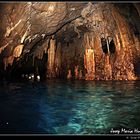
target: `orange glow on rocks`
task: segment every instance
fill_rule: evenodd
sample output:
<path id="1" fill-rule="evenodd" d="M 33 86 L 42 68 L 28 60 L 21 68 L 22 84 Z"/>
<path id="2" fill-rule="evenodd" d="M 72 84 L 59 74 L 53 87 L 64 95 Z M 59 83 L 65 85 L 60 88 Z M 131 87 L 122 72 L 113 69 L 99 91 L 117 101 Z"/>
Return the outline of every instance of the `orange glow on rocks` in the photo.
<path id="1" fill-rule="evenodd" d="M 50 42 L 50 47 L 48 51 L 48 58 L 47 71 L 47 77 L 55 77 L 55 71 L 54 67 L 55 59 L 55 50 L 56 46 L 55 42 L 56 44 L 55 40 L 51 39 Z"/>
<path id="2" fill-rule="evenodd" d="M 85 51 L 84 60 L 84 64 L 86 71 L 85 79 L 88 80 L 94 80 L 95 76 L 95 66 L 94 57 L 94 53 L 93 49 L 86 49 Z"/>
<path id="3" fill-rule="evenodd" d="M 24 45 L 20 44 L 22 45 L 18 45 L 15 49 L 14 48 L 13 55 L 15 58 L 20 57 L 21 54 L 23 49 Z"/>
<path id="4" fill-rule="evenodd" d="M 36 2 L 32 3 L 13 4 L 6 4 L 1 11 L 1 21 L 0 32 L 1 30 L 0 39 L 0 54 L 3 61 L 5 71 L 9 64 L 18 69 L 23 61 L 35 61 L 43 62 L 43 66 L 41 66 L 45 74 L 46 78 L 84 79 L 87 80 L 135 80 L 140 79 L 139 58 L 140 60 L 140 41 L 139 37 L 140 33 L 138 23 L 139 22 L 140 10 L 139 6 L 135 4 L 124 4 L 125 11 L 120 4 L 92 3 L 85 4 L 79 3 L 66 3 L 60 2 L 44 3 Z M 132 7 L 132 11 L 128 10 Z M 15 61 L 17 65 L 12 62 Z M 15 12 L 12 11 L 13 8 Z"/>

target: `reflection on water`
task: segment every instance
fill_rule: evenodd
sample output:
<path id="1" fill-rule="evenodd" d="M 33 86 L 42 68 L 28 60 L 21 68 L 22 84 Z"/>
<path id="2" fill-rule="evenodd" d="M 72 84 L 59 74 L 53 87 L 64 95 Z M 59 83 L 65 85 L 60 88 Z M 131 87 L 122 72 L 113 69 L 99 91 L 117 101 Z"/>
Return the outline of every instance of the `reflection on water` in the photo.
<path id="1" fill-rule="evenodd" d="M 27 82 L 6 82 L 0 83 L 0 133 L 9 133 L 44 134 L 108 134 L 112 128 L 139 128 L 140 124 L 140 81 L 107 81 L 109 82 L 101 81 L 69 81 L 53 80 L 49 80 L 43 83 L 39 82 L 37 83 Z"/>

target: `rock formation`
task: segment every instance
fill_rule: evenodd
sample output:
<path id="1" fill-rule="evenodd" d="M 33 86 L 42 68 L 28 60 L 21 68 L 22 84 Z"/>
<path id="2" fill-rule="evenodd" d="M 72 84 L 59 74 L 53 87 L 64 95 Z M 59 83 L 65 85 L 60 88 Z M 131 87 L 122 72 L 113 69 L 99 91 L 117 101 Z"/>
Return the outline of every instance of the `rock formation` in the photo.
<path id="1" fill-rule="evenodd" d="M 53 2 L 48 2 L 44 3 L 38 2 L 28 2 L 22 3 L 0 3 L 0 15 L 1 19 L 0 26 L 0 69 L 0 78 L 8 77 L 10 76 L 17 77 L 27 73 L 33 73 L 42 77 L 40 78 L 55 78 L 74 79 L 79 80 L 83 79 L 88 80 L 140 80 L 140 25 L 140 3 L 130 3 L 103 3 L 85 2 L 81 3 Z"/>

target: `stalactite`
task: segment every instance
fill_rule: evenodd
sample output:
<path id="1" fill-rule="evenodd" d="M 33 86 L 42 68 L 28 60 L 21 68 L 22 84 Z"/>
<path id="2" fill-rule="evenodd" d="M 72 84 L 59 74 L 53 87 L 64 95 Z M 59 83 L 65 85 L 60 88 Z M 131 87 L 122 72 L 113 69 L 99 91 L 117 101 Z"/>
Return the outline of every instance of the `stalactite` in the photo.
<path id="1" fill-rule="evenodd" d="M 6 29 L 5 37 L 9 37 L 11 33 L 22 21 L 21 19 L 14 25 L 16 26 L 10 27 L 12 28 L 8 27 Z"/>
<path id="2" fill-rule="evenodd" d="M 95 78 L 95 66 L 94 53 L 93 46 L 93 42 L 92 37 L 93 37 L 92 35 L 90 39 L 90 36 L 89 38 L 90 34 L 85 34 L 84 37 L 85 53 L 84 56 L 84 66 L 86 70 L 85 79 L 86 80 L 94 80 Z"/>
<path id="3" fill-rule="evenodd" d="M 112 68 L 110 62 L 110 54 L 109 45 L 109 41 L 107 38 L 107 50 L 108 52 L 105 56 L 104 70 L 104 71 L 105 76 L 104 74 L 105 78 L 104 76 L 105 80 L 112 80 Z"/>
<path id="4" fill-rule="evenodd" d="M 120 69 L 119 68 L 120 74 L 119 76 L 117 73 L 117 79 L 121 79 L 124 80 L 126 79 L 131 80 L 135 80 L 136 78 L 134 74 L 134 67 L 130 67 L 128 66 L 133 65 L 133 61 L 132 46 L 134 46 L 134 44 L 131 33 L 130 32 L 130 28 L 128 24 L 128 22 L 127 24 L 125 19 L 121 16 L 117 10 L 118 9 L 113 8 L 113 15 L 115 20 L 117 24 L 118 29 L 120 34 L 121 44 L 123 48 L 121 48 L 122 53 L 123 54 L 119 53 L 117 59 L 119 59 L 115 61 L 117 62 L 116 65 L 117 68 L 117 65 L 122 65 Z M 117 38 L 117 37 L 116 38 L 118 41 L 117 45 L 118 44 L 120 44 L 118 39 Z"/>
<path id="5" fill-rule="evenodd" d="M 121 51 L 121 45 L 118 33 L 116 33 L 115 36 L 115 46 L 117 46 L 116 49 L 117 52 Z"/>
<path id="6" fill-rule="evenodd" d="M 55 77 L 55 71 L 54 67 L 55 61 L 55 56 L 56 42 L 54 39 L 51 39 L 50 42 L 50 46 L 48 50 L 48 58 L 47 71 L 47 77 L 51 78 L 54 77 Z"/>
<path id="7" fill-rule="evenodd" d="M 54 63 L 55 70 L 55 74 L 58 78 L 60 76 L 61 72 L 61 64 L 62 54 L 61 53 L 62 49 L 60 41 L 57 45 L 57 48 L 55 54 L 55 63 L 54 61 L 55 65 Z"/>
<path id="8" fill-rule="evenodd" d="M 20 57 L 21 54 L 24 46 L 25 45 L 21 44 L 16 47 L 15 48 L 13 52 L 13 55 L 15 58 Z"/>
<path id="9" fill-rule="evenodd" d="M 33 53 L 33 58 L 35 58 L 42 59 L 44 54 L 46 54 L 48 50 L 49 45 L 49 41 L 51 40 L 47 39 L 46 40 L 42 45 L 37 47 L 35 51 Z"/>
<path id="10" fill-rule="evenodd" d="M 120 35 L 122 42 L 122 46 L 125 50 L 126 45 L 125 47 L 125 41 L 123 35 L 125 32 L 126 34 L 125 26 L 124 22 L 125 24 L 125 22 L 123 18 L 118 14 L 120 13 L 118 13 L 116 8 L 113 8 L 113 10 L 112 14 L 116 22 Z"/>
<path id="11" fill-rule="evenodd" d="M 7 47 L 8 43 L 7 44 L 7 45 L 0 47 L 0 54 L 1 54 L 3 50 Z"/>
<path id="12" fill-rule="evenodd" d="M 97 80 L 101 79 L 99 80 L 103 79 L 104 75 L 103 74 L 104 66 L 103 61 L 104 63 L 104 59 L 103 55 L 104 55 L 102 50 L 102 46 L 99 34 L 95 34 L 95 38 L 94 41 L 95 39 L 94 43 L 95 57 L 95 77 Z"/>
<path id="13" fill-rule="evenodd" d="M 119 9 L 113 8 L 113 12 L 112 13 L 115 20 L 117 24 L 117 26 L 119 31 L 122 44 L 123 50 L 124 48 L 124 52 L 126 49 L 129 49 L 129 53 L 133 52 L 131 51 L 131 47 L 130 46 L 134 44 L 132 37 L 132 33 L 130 33 L 130 29 L 129 24 L 128 24 L 123 16 L 119 14 L 119 11 L 116 11 Z"/>
<path id="14" fill-rule="evenodd" d="M 34 53 L 33 58 L 35 58 L 42 59 L 44 54 L 44 51 L 41 49 L 37 49 L 36 53 Z"/>
<path id="15" fill-rule="evenodd" d="M 14 57 L 12 56 L 8 56 L 10 57 L 5 57 L 3 60 L 4 66 L 4 70 L 7 70 L 5 69 L 9 66 L 7 65 L 12 65 L 14 60 Z"/>
<path id="16" fill-rule="evenodd" d="M 93 49 L 85 49 L 84 61 L 84 65 L 87 72 L 85 76 L 85 79 L 88 80 L 94 80 L 95 76 L 95 70 L 94 57 L 94 53 Z"/>
<path id="17" fill-rule="evenodd" d="M 24 41 L 26 37 L 28 34 L 28 29 L 27 29 L 24 34 L 21 38 L 21 43 L 24 43 Z"/>

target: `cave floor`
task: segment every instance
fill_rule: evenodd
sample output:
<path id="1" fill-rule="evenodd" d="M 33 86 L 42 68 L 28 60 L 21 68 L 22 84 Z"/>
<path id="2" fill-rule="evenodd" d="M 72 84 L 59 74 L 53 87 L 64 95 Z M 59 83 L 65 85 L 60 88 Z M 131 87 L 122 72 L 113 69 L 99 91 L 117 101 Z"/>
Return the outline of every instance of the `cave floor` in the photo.
<path id="1" fill-rule="evenodd" d="M 48 80 L 44 82 L 18 81 L 6 81 L 0 83 L 0 134 L 110 134 L 111 128 L 116 129 L 122 129 L 120 128 L 130 129 L 139 128 L 140 124 L 140 118 L 139 120 L 140 112 L 140 81 L 76 81 L 54 80 Z"/>

